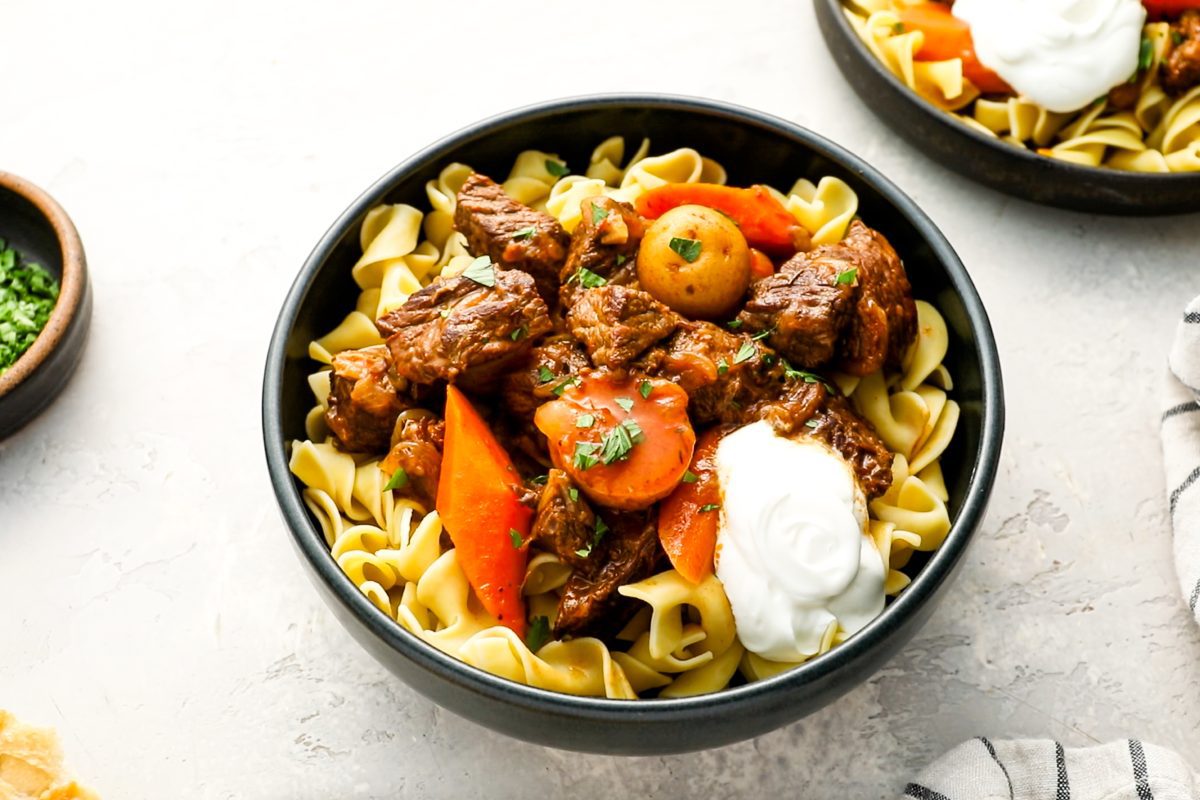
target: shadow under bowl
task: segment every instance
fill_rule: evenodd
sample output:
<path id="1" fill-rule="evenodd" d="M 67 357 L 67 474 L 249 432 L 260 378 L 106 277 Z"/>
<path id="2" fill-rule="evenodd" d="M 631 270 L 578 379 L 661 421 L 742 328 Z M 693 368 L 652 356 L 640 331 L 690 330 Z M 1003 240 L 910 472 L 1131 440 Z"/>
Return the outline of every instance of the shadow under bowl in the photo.
<path id="1" fill-rule="evenodd" d="M 32 345 L 9 369 L 0 374 L 0 440 L 14 432 L 36 416 L 58 396 L 75 370 L 81 358 L 91 320 L 92 298 L 84 251 L 79 235 L 67 214 L 48 194 L 23 178 L 0 171 L 0 236 L 19 252 L 26 261 L 40 264 L 60 282 L 60 294 L 49 320 Z"/>
<path id="2" fill-rule="evenodd" d="M 377 659 L 422 694 L 455 713 L 506 734 L 553 747 L 604 753 L 643 755 L 697 750 L 750 738 L 795 721 L 864 681 L 926 621 L 982 518 L 996 472 L 1004 426 L 1000 367 L 987 315 L 963 265 L 935 225 L 889 181 L 857 157 L 806 129 L 755 111 L 709 100 L 656 96 L 601 96 L 556 101 L 518 110 L 475 124 L 421 151 L 392 170 L 354 202 L 319 241 L 286 297 L 272 339 L 265 369 L 262 416 L 268 468 L 287 528 L 316 587 L 348 631 Z M 941 308 L 952 336 L 947 365 L 956 380 L 954 396 L 963 407 L 959 431 L 943 462 L 954 525 L 943 546 L 922 565 L 910 586 L 871 624 L 834 650 L 775 678 L 699 697 L 626 701 L 571 696 L 524 686 L 476 669 L 418 639 L 376 608 L 338 567 L 301 498 L 302 488 L 288 471 L 290 442 L 305 437 L 304 418 L 314 402 L 305 377 L 315 368 L 307 356 L 308 342 L 335 326 L 354 304 L 358 290 L 349 273 L 359 254 L 359 229 L 365 215 L 375 204 L 404 202 L 426 208 L 424 187 L 448 162 L 461 161 L 486 174 L 505 175 L 518 151 L 534 148 L 559 154 L 571 165 L 585 164 L 594 145 L 616 133 L 635 143 L 649 136 L 658 153 L 688 145 L 725 164 L 733 186 L 764 182 L 788 186 L 798 177 L 838 176 L 859 192 L 861 217 L 886 235 L 905 258 L 916 294 Z"/>
<path id="3" fill-rule="evenodd" d="M 867 48 L 846 19 L 843 0 L 813 0 L 821 33 L 841 72 L 867 108 L 929 159 L 983 185 L 1030 202 L 1081 212 L 1129 216 L 1156 216 L 1200 212 L 1200 173 L 1138 173 L 1106 168 L 1085 166 L 1043 156 L 971 128 L 914 93 Z"/>

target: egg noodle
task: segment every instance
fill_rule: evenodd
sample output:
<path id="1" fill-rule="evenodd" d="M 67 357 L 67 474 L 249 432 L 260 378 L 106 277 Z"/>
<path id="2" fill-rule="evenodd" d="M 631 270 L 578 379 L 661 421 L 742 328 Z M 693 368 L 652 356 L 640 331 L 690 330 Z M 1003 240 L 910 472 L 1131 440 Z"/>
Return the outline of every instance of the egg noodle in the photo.
<path id="1" fill-rule="evenodd" d="M 719 691 L 739 672 L 747 681 L 766 678 L 796 665 L 768 661 L 746 651 L 738 641 L 732 611 L 720 581 L 712 574 L 695 586 L 672 569 L 619 589 L 620 593 L 646 604 L 616 636 L 621 652 L 592 637 L 549 642 L 534 652 L 510 629 L 497 623 L 475 598 L 452 547 L 445 547 L 438 512 L 387 491 L 378 459 L 339 451 L 324 422 L 330 385 L 327 367 L 308 378 L 317 403 L 306 419 L 308 440 L 292 442 L 290 469 L 306 486 L 302 494 L 340 568 L 384 614 L 424 641 L 476 667 L 523 684 L 572 694 L 631 699 L 656 689 L 658 697 L 679 697 Z M 951 527 L 939 459 L 954 434 L 960 407 L 946 395 L 953 383 L 942 362 L 949 344 L 946 323 L 932 305 L 918 301 L 919 334 L 899 374 L 834 379 L 895 454 L 893 488 L 870 503 L 869 533 L 889 569 L 884 590 L 894 596 L 910 582 L 903 570 L 914 552 L 937 550 Z M 327 365 L 335 353 L 383 343 L 373 323 L 435 277 L 459 274 L 473 259 L 452 226 L 456 193 L 473 169 L 454 162 L 425 187 L 432 209 L 427 214 L 407 205 L 381 205 L 369 210 L 360 232 L 363 254 L 351 272 L 361 290 L 356 307 L 335 329 L 310 344 L 309 355 Z M 568 231 L 577 226 L 581 199 L 602 194 L 630 202 L 648 189 L 668 183 L 725 182 L 725 169 L 688 147 L 651 158 L 646 140 L 624 166 L 625 141 L 614 136 L 595 149 L 585 174 L 555 178 L 546 167 L 561 162 L 554 153 L 522 151 L 503 186 L 515 199 L 555 216 Z M 845 182 L 828 176 L 816 184 L 800 179 L 786 194 L 774 192 L 819 245 L 839 242 L 858 209 L 857 196 Z M 534 546 L 523 587 L 531 617 L 554 619 L 561 591 L 572 568 Z M 833 647 L 845 637 L 834 622 L 813 657 Z"/>
<path id="2" fill-rule="evenodd" d="M 855 0 L 844 8 L 846 16 L 862 41 L 912 91 L 975 130 L 1022 147 L 1031 147 L 1044 156 L 1087 166 L 1151 173 L 1200 171 L 1200 85 L 1174 100 L 1161 87 L 1161 69 L 1171 46 L 1170 24 L 1154 21 L 1145 25 L 1142 38 L 1149 43 L 1149 67 L 1139 73 L 1137 102 L 1129 111 L 1111 108 L 1106 95 L 1076 113 L 1053 113 L 1023 98 L 987 99 L 963 74 L 962 60 L 918 61 L 915 56 L 925 42 L 923 32 L 905 28 L 898 15 L 904 8 L 921 4 L 925 0 Z"/>

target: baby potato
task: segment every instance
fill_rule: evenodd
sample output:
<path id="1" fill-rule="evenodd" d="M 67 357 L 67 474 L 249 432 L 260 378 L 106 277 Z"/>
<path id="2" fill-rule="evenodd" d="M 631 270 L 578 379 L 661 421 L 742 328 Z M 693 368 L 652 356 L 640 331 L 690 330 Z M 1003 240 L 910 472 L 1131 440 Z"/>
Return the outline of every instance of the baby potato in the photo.
<path id="1" fill-rule="evenodd" d="M 752 258 L 746 239 L 735 223 L 720 212 L 700 205 L 682 205 L 667 211 L 649 227 L 642 242 L 637 259 L 637 275 L 642 288 L 675 311 L 692 318 L 720 319 L 730 314 L 745 294 L 749 284 Z"/>

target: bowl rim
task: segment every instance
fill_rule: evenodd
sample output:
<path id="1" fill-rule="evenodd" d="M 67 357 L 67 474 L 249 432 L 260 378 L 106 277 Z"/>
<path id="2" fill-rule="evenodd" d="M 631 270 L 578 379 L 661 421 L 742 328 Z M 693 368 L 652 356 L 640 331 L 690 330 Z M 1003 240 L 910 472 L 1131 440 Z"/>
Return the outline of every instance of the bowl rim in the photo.
<path id="1" fill-rule="evenodd" d="M 1041 156 L 1025 147 L 1018 147 L 995 137 L 990 137 L 955 119 L 953 113 L 944 111 L 918 95 L 882 64 L 856 34 L 845 15 L 845 0 L 814 0 L 830 9 L 834 25 L 860 61 L 885 82 L 893 92 L 902 96 L 909 104 L 952 135 L 971 143 L 1005 154 L 1023 163 L 1022 169 L 1045 168 L 1049 165 L 1064 176 L 1092 179 L 1099 177 L 1112 178 L 1116 184 L 1177 183 L 1195 183 L 1200 189 L 1200 172 L 1135 172 L 1102 166 L 1085 166 L 1069 161 Z M 825 36 L 827 47 L 833 48 Z"/>
<path id="2" fill-rule="evenodd" d="M 596 722 L 623 721 L 640 718 L 668 722 L 694 720 L 717 709 L 747 703 L 814 682 L 861 657 L 889 636 L 899 621 L 922 606 L 949 575 L 982 520 L 998 468 L 1004 423 L 1004 407 L 999 357 L 988 317 L 969 275 L 948 241 L 927 215 L 893 183 L 856 155 L 806 128 L 770 114 L 723 101 L 688 96 L 642 93 L 606 93 L 562 98 L 519 107 L 475 122 L 421 149 L 388 171 L 365 191 L 335 220 L 308 256 L 286 296 L 271 337 L 264 373 L 262 420 L 265 452 L 272 485 L 289 533 L 294 543 L 341 606 L 391 649 L 422 670 L 471 693 L 549 715 Z M 963 504 L 945 540 L 909 585 L 869 626 L 829 652 L 771 678 L 695 697 L 631 701 L 571 695 L 520 684 L 476 668 L 418 638 L 374 606 L 337 565 L 307 509 L 288 466 L 287 446 L 279 426 L 286 346 L 299 309 L 317 272 L 343 234 L 400 181 L 462 144 L 491 131 L 566 113 L 613 109 L 681 111 L 719 118 L 763 129 L 855 172 L 917 229 L 947 273 L 948 282 L 961 299 L 975 338 L 983 398 L 980 437 Z"/>
<path id="3" fill-rule="evenodd" d="M 32 204 L 52 228 L 61 251 L 62 268 L 59 296 L 48 320 L 28 350 L 21 355 L 8 370 L 0 374 L 0 400 L 14 390 L 43 364 L 64 339 L 85 295 L 87 277 L 84 250 L 77 230 L 64 209 L 46 192 L 28 180 L 8 172 L 0 171 L 0 191 L 8 191 L 23 198 Z"/>

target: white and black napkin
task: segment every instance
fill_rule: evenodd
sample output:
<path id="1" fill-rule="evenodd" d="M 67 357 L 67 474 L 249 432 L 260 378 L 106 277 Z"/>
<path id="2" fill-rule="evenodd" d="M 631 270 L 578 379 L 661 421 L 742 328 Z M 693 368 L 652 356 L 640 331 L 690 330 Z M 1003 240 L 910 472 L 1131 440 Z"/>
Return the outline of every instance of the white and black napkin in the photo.
<path id="1" fill-rule="evenodd" d="M 1177 574 L 1185 599 L 1195 620 L 1200 623 L 1200 485 L 1200 418 L 1200 296 L 1185 309 L 1169 358 L 1170 372 L 1167 383 L 1166 404 L 1162 417 L 1162 435 L 1170 517 L 1174 533 L 1174 549 Z"/>

